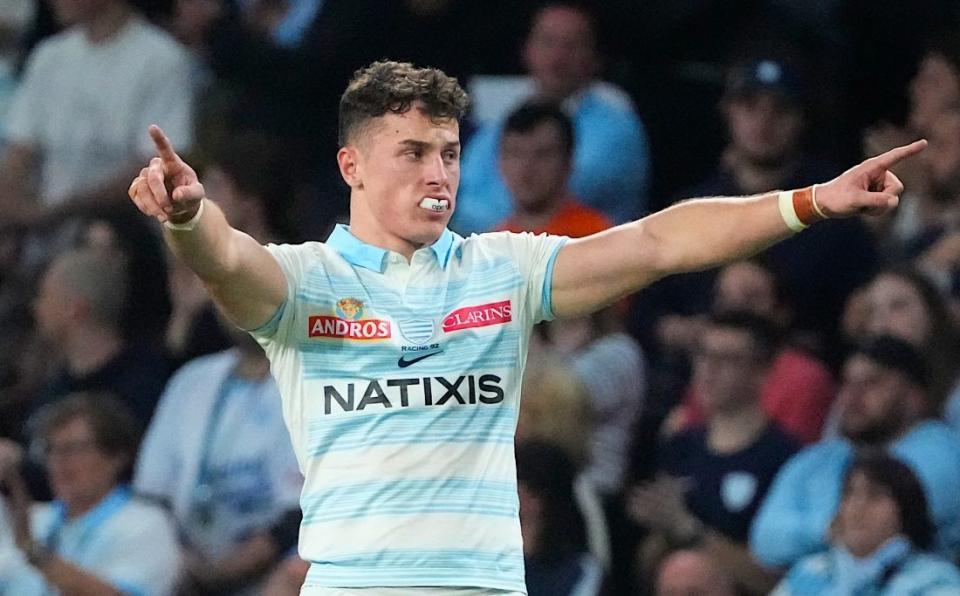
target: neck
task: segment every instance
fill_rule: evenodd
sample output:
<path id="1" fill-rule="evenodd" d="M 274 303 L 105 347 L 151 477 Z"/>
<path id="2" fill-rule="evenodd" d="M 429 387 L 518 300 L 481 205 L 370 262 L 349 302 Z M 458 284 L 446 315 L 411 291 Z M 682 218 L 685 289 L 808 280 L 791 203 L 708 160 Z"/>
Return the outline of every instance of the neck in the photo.
<path id="1" fill-rule="evenodd" d="M 875 433 L 869 433 L 854 437 L 848 437 L 853 443 L 859 446 L 874 447 L 880 447 L 884 448 L 898 441 L 914 430 L 914 429 L 922 420 L 913 419 L 908 421 L 904 421 L 904 424 L 895 429 L 888 429 Z"/>
<path id="2" fill-rule="evenodd" d="M 727 160 L 738 187 L 745 194 L 754 194 L 768 191 L 772 188 L 778 188 L 792 175 L 797 166 L 797 159 L 791 156 L 777 163 L 762 163 L 734 154 Z"/>
<path id="3" fill-rule="evenodd" d="M 88 40 L 95 44 L 110 40 L 126 25 L 129 19 L 133 14 L 133 10 L 124 2 L 114 2 L 97 12 L 95 17 L 81 24 Z"/>
<path id="4" fill-rule="evenodd" d="M 269 361 L 262 351 L 257 351 L 240 348 L 240 357 L 234 369 L 234 374 L 241 379 L 252 380 L 259 380 L 267 377 L 270 373 L 270 366 Z"/>
<path id="5" fill-rule="evenodd" d="M 523 205 L 517 204 L 515 208 L 514 219 L 523 229 L 528 230 L 538 229 L 550 222 L 562 206 L 563 199 L 555 200 L 556 196 L 562 196 L 562 194 L 552 196 L 550 199 L 530 205 Z"/>
<path id="6" fill-rule="evenodd" d="M 66 338 L 65 343 L 66 352 L 65 357 L 69 372 L 75 376 L 82 376 L 100 368 L 116 356 L 124 348 L 124 342 L 119 333 L 114 330 L 95 327 L 85 327 L 80 329 Z"/>
<path id="7" fill-rule="evenodd" d="M 67 519 L 75 519 L 87 513 L 93 509 L 106 498 L 115 487 L 112 485 L 93 494 L 76 498 L 66 505 L 66 515 Z"/>
<path id="8" fill-rule="evenodd" d="M 428 245 L 430 243 L 416 243 L 387 233 L 377 225 L 376 220 L 366 207 L 367 202 L 361 197 L 352 194 L 351 198 L 349 231 L 353 236 L 367 244 L 398 253 L 410 261 L 415 251 Z M 366 210 L 361 216 L 357 216 L 360 210 Z"/>
<path id="9" fill-rule="evenodd" d="M 748 403 L 739 408 L 715 413 L 710 416 L 708 427 L 708 446 L 716 453 L 729 453 L 741 450 L 753 443 L 768 423 L 768 419 L 757 403 Z"/>
<path id="10" fill-rule="evenodd" d="M 558 87 L 549 88 L 537 85 L 536 95 L 537 99 L 561 104 L 575 97 L 591 85 L 593 81 L 586 81 L 578 86 L 570 88 L 556 88 Z"/>

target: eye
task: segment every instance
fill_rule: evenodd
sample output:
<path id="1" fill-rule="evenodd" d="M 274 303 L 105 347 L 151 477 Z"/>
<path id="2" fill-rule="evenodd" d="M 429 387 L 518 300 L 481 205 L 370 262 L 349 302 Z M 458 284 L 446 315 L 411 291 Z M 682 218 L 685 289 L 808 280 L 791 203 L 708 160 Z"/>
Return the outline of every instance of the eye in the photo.
<path id="1" fill-rule="evenodd" d="M 421 149 L 410 149 L 403 154 L 412 161 L 418 161 L 422 158 L 423 154 Z"/>
<path id="2" fill-rule="evenodd" d="M 446 150 L 443 154 L 444 159 L 447 161 L 454 161 L 458 159 L 459 155 L 458 151 L 451 149 L 450 150 Z"/>

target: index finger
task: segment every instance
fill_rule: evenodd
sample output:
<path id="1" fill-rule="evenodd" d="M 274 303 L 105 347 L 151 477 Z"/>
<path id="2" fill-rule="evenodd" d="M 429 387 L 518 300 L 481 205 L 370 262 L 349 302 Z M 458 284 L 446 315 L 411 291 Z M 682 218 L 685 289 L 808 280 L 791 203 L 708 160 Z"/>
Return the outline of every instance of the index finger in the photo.
<path id="1" fill-rule="evenodd" d="M 165 161 L 178 161 L 179 157 L 174 150 L 170 141 L 160 127 L 154 124 L 149 127 L 149 133 L 156 147 L 159 156 Z"/>
<path id="2" fill-rule="evenodd" d="M 925 139 L 921 139 L 907 145 L 896 147 L 867 161 L 873 165 L 878 166 L 884 169 L 888 169 L 900 161 L 906 158 L 916 154 L 923 150 L 928 144 Z"/>

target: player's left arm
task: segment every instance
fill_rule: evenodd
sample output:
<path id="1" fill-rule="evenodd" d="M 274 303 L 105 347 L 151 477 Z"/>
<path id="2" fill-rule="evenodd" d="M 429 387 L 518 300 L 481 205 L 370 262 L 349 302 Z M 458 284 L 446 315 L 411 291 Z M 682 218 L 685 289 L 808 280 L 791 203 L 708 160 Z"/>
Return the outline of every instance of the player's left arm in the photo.
<path id="1" fill-rule="evenodd" d="M 595 311 L 670 274 L 705 269 L 751 255 L 795 233 L 782 214 L 778 192 L 758 196 L 697 199 L 678 204 L 639 220 L 587 237 L 569 241 L 558 253 L 552 280 L 552 310 L 558 316 L 575 316 Z M 816 187 L 816 205 L 825 217 L 840 218 L 863 213 L 878 215 L 896 208 L 904 186 L 890 170 L 890 166 L 924 149 L 927 141 L 921 140 L 866 160 L 832 180 Z"/>

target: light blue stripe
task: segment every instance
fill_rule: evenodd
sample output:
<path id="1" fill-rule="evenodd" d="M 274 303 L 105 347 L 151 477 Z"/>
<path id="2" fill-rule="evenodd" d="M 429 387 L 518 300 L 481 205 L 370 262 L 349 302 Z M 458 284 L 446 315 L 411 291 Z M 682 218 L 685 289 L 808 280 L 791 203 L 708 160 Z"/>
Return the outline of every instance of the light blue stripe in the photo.
<path id="1" fill-rule="evenodd" d="M 521 286 L 524 282 L 515 264 L 508 260 L 499 260 L 484 266 L 475 266 L 466 278 L 445 280 L 441 284 L 409 287 L 404 297 L 389 287 L 381 284 L 375 285 L 356 276 L 328 275 L 324 269 L 312 271 L 296 294 L 299 300 L 325 307 L 330 306 L 340 299 L 349 295 L 366 301 L 379 313 L 396 309 L 404 309 L 403 301 L 430 304 L 441 304 L 445 313 L 461 304 L 463 300 L 476 299 L 497 292 L 507 292 Z"/>
<path id="2" fill-rule="evenodd" d="M 456 308 L 469 305 L 464 301 L 494 301 L 506 299 L 512 291 L 522 286 L 525 281 L 515 274 L 511 279 L 492 282 L 467 280 L 461 284 L 451 283 L 450 286 L 461 285 L 467 286 L 463 288 L 452 287 L 433 289 L 408 288 L 406 295 L 402 296 L 393 292 L 382 292 L 368 287 L 355 290 L 338 286 L 335 293 L 327 288 L 301 288 L 297 294 L 297 300 L 319 308 L 331 308 L 339 299 L 349 296 L 363 300 L 379 317 L 388 314 L 393 317 L 398 317 L 400 313 L 423 314 L 419 307 L 426 305 L 437 308 L 437 316 L 443 316 Z"/>
<path id="3" fill-rule="evenodd" d="M 375 366 L 365 365 L 358 363 L 346 363 L 333 366 L 319 354 L 303 354 L 303 378 L 315 380 L 338 380 L 359 379 L 376 380 L 388 377 L 396 377 L 400 372 L 396 360 Z M 468 371 L 475 370 L 489 371 L 516 368 L 518 359 L 515 355 L 501 356 L 485 355 L 475 359 L 464 359 L 456 362 L 457 369 L 451 369 L 451 364 L 443 362 L 436 357 L 416 363 L 402 374 L 418 376 L 439 376 L 446 375 L 451 377 L 450 382 L 455 381 L 457 377 Z M 460 387 L 466 388 L 465 382 Z M 462 395 L 466 396 L 465 390 Z"/>
<path id="4" fill-rule="evenodd" d="M 475 550 L 415 550 L 405 551 L 397 549 L 332 557 L 325 561 L 313 561 L 306 578 L 307 583 L 330 586 L 353 587 L 388 585 L 426 586 L 449 585 L 487 587 L 524 591 L 524 564 L 522 554 L 515 551 L 492 553 Z"/>
<path id="5" fill-rule="evenodd" d="M 317 457 L 336 451 L 363 449 L 379 446 L 412 443 L 420 444 L 477 442 L 488 443 L 512 443 L 515 429 L 516 409 L 503 404 L 479 404 L 470 406 L 446 405 L 425 408 L 378 410 L 370 414 L 358 413 L 333 419 L 323 418 L 311 421 L 308 427 L 309 454 Z"/>
<path id="6" fill-rule="evenodd" d="M 398 586 L 402 587 L 421 586 L 480 587 L 526 593 L 523 567 L 518 570 L 478 569 L 466 568 L 444 569 L 425 568 L 405 569 L 399 568 L 381 571 L 365 567 L 342 570 L 335 566 L 313 563 L 307 575 L 306 584 L 337 588 Z"/>
<path id="7" fill-rule="evenodd" d="M 451 375 L 455 377 L 470 371 L 488 371 L 494 369 L 504 369 L 515 370 L 519 363 L 521 331 L 501 326 L 497 329 L 479 333 L 468 341 L 458 341 L 452 336 L 444 341 L 444 334 L 433 339 L 442 345 L 442 351 L 413 365 L 408 369 L 402 369 L 397 365 L 402 354 L 395 345 L 382 342 L 372 343 L 358 342 L 353 343 L 323 340 L 309 340 L 301 342 L 298 347 L 301 354 L 304 378 L 317 380 L 350 379 L 356 378 L 373 379 L 394 378 L 401 374 L 417 377 L 428 375 Z"/>
<path id="8" fill-rule="evenodd" d="M 429 567 L 435 572 L 473 572 L 488 570 L 497 573 L 511 572 L 515 573 L 523 570 L 523 554 L 516 551 L 493 552 L 467 549 L 438 549 L 434 550 L 420 549 L 387 549 L 379 551 L 360 553 L 351 553 L 328 557 L 323 561 L 311 561 L 311 573 L 316 569 L 324 569 L 324 575 L 330 572 L 347 572 L 349 568 L 365 568 L 368 572 L 393 575 L 398 574 L 417 574 L 422 567 Z"/>
<path id="9" fill-rule="evenodd" d="M 388 292 L 395 294 L 390 288 L 382 283 L 382 277 L 378 275 L 363 275 L 362 270 L 350 275 L 340 275 L 328 273 L 322 265 L 314 270 L 304 279 L 303 286 L 309 289 L 327 291 L 331 288 L 344 291 L 349 290 L 360 293 L 365 293 L 370 290 L 381 293 Z M 503 278 L 519 276 L 519 270 L 514 262 L 509 259 L 497 259 L 493 261 L 473 263 L 464 276 L 447 279 L 435 286 L 427 285 L 419 286 L 413 288 L 430 288 L 458 290 L 477 282 L 487 283 Z M 375 285 L 369 284 L 373 279 L 380 282 Z"/>
<path id="10" fill-rule="evenodd" d="M 517 517 L 519 509 L 516 483 L 487 481 L 478 478 L 448 477 L 380 481 L 337 486 L 305 495 L 301 501 L 304 514 L 303 523 L 308 525 L 346 519 L 369 518 L 381 516 L 455 513 L 513 518 Z"/>

